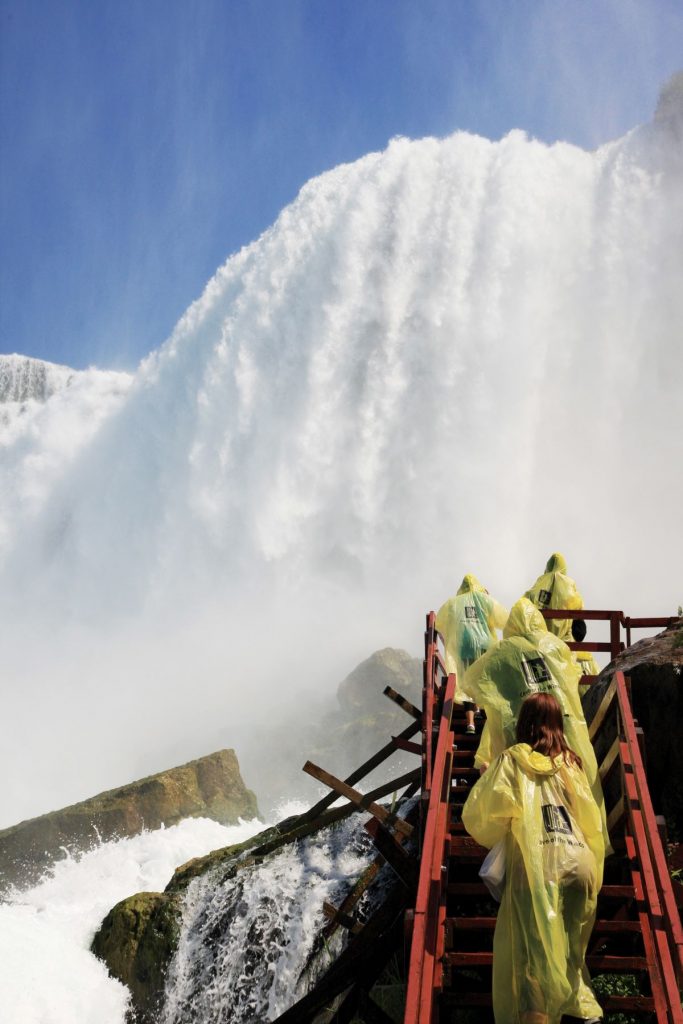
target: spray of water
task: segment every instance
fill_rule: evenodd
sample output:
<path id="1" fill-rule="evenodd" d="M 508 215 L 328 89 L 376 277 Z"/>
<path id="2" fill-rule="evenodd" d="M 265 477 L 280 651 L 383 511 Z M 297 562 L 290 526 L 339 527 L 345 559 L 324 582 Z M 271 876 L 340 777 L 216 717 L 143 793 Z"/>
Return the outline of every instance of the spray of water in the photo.
<path id="1" fill-rule="evenodd" d="M 394 140 L 387 149 L 310 181 L 269 231 L 222 266 L 164 346 L 148 358 L 87 440 L 52 475 L 28 515 L 14 503 L 4 509 L 6 546 L 0 576 L 0 607 L 9 635 L 5 657 L 12 735 L 2 752 L 4 777 L 16 779 L 8 795 L 6 823 L 227 744 L 240 748 L 258 732 L 260 716 L 278 717 L 278 699 L 294 702 L 300 689 L 329 687 L 371 650 L 390 644 L 419 650 L 422 613 L 448 595 L 466 570 L 476 571 L 498 597 L 510 603 L 534 580 L 551 550 L 563 550 L 589 604 L 641 613 L 671 613 L 682 600 L 674 565 L 681 555 L 680 482 L 673 472 L 680 440 L 680 324 L 683 320 L 683 105 L 679 80 L 666 91 L 654 121 L 591 153 L 566 144 L 546 146 L 515 131 L 496 143 L 461 132 L 441 140 Z M 25 481 L 41 475 L 17 459 Z"/>
<path id="2" fill-rule="evenodd" d="M 0 1020 L 36 1024 L 123 1024 L 130 994 L 88 950 L 105 914 L 120 900 L 138 891 L 160 891 L 165 887 L 177 865 L 222 846 L 243 841 L 264 827 L 257 821 L 226 828 L 206 819 L 191 819 L 169 828 L 102 845 L 78 858 L 67 857 L 53 867 L 40 884 L 27 891 L 11 895 L 0 906 Z"/>

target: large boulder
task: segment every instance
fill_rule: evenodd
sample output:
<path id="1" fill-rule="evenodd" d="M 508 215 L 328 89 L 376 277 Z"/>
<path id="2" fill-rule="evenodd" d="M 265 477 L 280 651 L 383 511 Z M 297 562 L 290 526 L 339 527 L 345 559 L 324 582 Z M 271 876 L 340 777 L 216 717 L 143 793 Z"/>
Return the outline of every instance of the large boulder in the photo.
<path id="1" fill-rule="evenodd" d="M 388 685 L 417 707 L 422 707 L 422 661 L 401 649 L 385 648 L 375 652 L 353 669 L 338 685 L 336 691 L 317 694 L 315 701 L 303 699 L 296 701 L 291 716 L 282 715 L 275 724 L 266 720 L 248 748 L 241 754 L 243 767 L 258 792 L 263 808 L 276 807 L 294 796 L 305 801 L 314 801 L 320 788 L 320 783 L 302 774 L 301 767 L 307 758 L 342 778 L 386 744 L 390 737 L 403 731 L 413 720 L 403 709 L 383 695 Z M 397 760 L 405 760 L 406 768 L 420 764 L 412 754 L 396 754 L 391 765 L 381 766 L 378 773 L 365 780 L 368 785 L 380 785 L 385 767 L 392 771 Z"/>
<path id="2" fill-rule="evenodd" d="M 98 842 L 138 834 L 143 830 L 169 826 L 189 817 L 207 817 L 224 824 L 235 824 L 240 818 L 250 819 L 259 815 L 255 796 L 244 784 L 234 750 L 224 749 L 207 756 L 104 793 L 82 802 L 21 823 L 0 832 L 0 891 L 11 885 L 24 886 L 37 880 L 48 866 L 65 855 L 65 850 L 77 852 L 86 850 Z"/>
<path id="3" fill-rule="evenodd" d="M 374 653 L 350 672 L 337 688 L 337 699 L 345 718 L 352 719 L 359 715 L 386 713 L 392 706 L 383 694 L 384 689 L 389 686 L 406 696 L 414 703 L 419 705 L 422 675 L 422 662 L 401 649 L 385 648 Z"/>
<path id="4" fill-rule="evenodd" d="M 679 619 L 655 637 L 641 640 L 625 650 L 603 670 L 584 701 L 587 720 L 591 721 L 615 671 L 621 671 L 631 679 L 631 699 L 634 716 L 644 731 L 647 776 L 655 812 L 666 816 L 670 837 L 678 842 L 683 841 L 683 745 L 680 738 L 683 733 L 683 620 Z M 598 757 L 606 751 L 598 750 Z"/>

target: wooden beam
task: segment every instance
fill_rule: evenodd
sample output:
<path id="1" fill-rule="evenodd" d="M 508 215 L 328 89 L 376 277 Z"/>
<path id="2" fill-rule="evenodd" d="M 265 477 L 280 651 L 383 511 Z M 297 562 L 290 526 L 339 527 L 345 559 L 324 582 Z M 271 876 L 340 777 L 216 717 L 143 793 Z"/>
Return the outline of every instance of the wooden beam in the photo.
<path id="1" fill-rule="evenodd" d="M 330 921 L 334 921 L 354 934 L 357 934 L 362 931 L 362 924 L 355 918 L 341 911 L 333 905 L 326 901 L 323 902 L 323 915 Z"/>
<path id="2" fill-rule="evenodd" d="M 603 783 L 610 772 L 615 763 L 617 763 L 620 748 L 619 737 L 617 736 L 601 764 L 599 768 L 599 775 L 601 783 Z"/>
<path id="3" fill-rule="evenodd" d="M 363 894 L 374 880 L 385 863 L 383 858 L 380 854 L 365 870 L 351 890 L 344 899 L 339 909 L 342 913 L 349 914 L 359 901 Z M 333 935 L 338 925 L 332 920 L 323 930 L 324 937 L 328 939 Z M 417 820 L 420 806 L 416 805 L 408 813 L 407 818 L 411 824 Z M 400 843 L 404 842 L 403 837 L 399 835 L 396 840 Z"/>
<path id="4" fill-rule="evenodd" d="M 616 695 L 617 683 L 614 675 L 605 693 L 589 727 L 589 738 L 593 741 L 607 714 Z"/>
<path id="5" fill-rule="evenodd" d="M 352 785 L 367 775 L 394 753 L 396 749 L 393 739 L 374 755 L 355 770 L 344 780 L 348 785 Z M 337 796 L 334 792 L 323 797 L 307 811 L 299 817 L 299 825 L 312 820 L 333 803 Z M 403 739 L 409 739 L 419 731 L 422 723 L 414 721 L 399 736 Z"/>
<path id="6" fill-rule="evenodd" d="M 607 818 L 607 826 L 608 834 L 612 833 L 618 823 L 622 821 L 626 813 L 624 796 L 622 795 L 621 797 L 610 813 Z"/>
<path id="7" fill-rule="evenodd" d="M 421 711 L 399 693 L 389 686 L 384 689 L 383 694 L 393 701 L 416 720 L 421 721 L 422 715 Z"/>
<path id="8" fill-rule="evenodd" d="M 314 1019 L 315 1015 L 341 993 L 350 990 L 346 995 L 351 995 L 356 984 L 367 989 L 379 974 L 395 949 L 401 945 L 403 936 L 402 923 L 406 891 L 399 885 L 377 909 L 358 935 L 354 936 L 311 991 L 275 1020 L 280 1024 L 306 1024 Z"/>
<path id="9" fill-rule="evenodd" d="M 383 858 L 389 865 L 404 885 L 410 890 L 414 892 L 417 886 L 418 872 L 418 865 L 415 859 L 408 854 L 397 841 L 395 837 L 376 819 L 372 819 L 363 826 L 372 837 L 374 844 Z"/>
<path id="10" fill-rule="evenodd" d="M 408 740 L 402 739 L 399 737 L 392 737 L 395 743 L 397 749 L 420 756 L 422 753 L 422 747 L 421 745 Z"/>
<path id="11" fill-rule="evenodd" d="M 383 823 L 392 827 L 406 836 L 412 835 L 413 827 L 396 815 L 388 811 L 380 805 L 370 799 L 370 795 L 363 795 L 343 781 L 337 778 L 308 760 L 303 767 L 303 771 L 327 785 L 337 794 L 345 797 L 357 806 L 366 810 Z"/>

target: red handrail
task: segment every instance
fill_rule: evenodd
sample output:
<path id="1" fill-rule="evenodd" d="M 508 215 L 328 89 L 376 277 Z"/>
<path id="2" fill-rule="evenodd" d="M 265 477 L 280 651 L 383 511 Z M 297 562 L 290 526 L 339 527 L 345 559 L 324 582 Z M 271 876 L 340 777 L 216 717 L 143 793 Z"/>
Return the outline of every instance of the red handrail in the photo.
<path id="1" fill-rule="evenodd" d="M 679 986 L 683 977 L 683 930 L 650 795 L 624 674 L 618 671 L 615 675 L 618 706 L 621 725 L 620 736 L 620 751 L 623 768 L 626 805 L 630 828 L 641 867 L 657 954 L 672 1021 L 683 1022 L 683 1012 L 680 1007 Z"/>
<path id="2" fill-rule="evenodd" d="M 407 983 L 405 1021 L 414 1024 L 428 1024 L 431 1020 L 435 993 L 442 985 L 442 960 L 444 951 L 446 899 L 445 875 L 449 845 L 449 804 L 451 784 L 453 737 L 451 718 L 456 683 L 455 674 L 447 676 L 440 707 L 438 737 L 432 765 L 429 771 L 430 789 L 422 847 Z M 431 736 L 437 696 L 437 670 L 443 663 L 435 655 L 436 639 L 430 615 L 428 619 L 425 670 L 425 717 L 426 735 Z"/>
<path id="3" fill-rule="evenodd" d="M 581 650 L 609 652 L 613 660 L 625 647 L 631 646 L 631 629 L 638 628 L 669 627 L 678 620 L 678 616 L 660 617 L 644 617 L 636 618 L 624 615 L 622 610 L 601 610 L 581 609 L 577 610 L 549 609 L 541 609 L 544 619 L 576 619 L 610 621 L 610 643 L 582 642 L 569 642 L 568 646 L 574 650 Z M 626 631 L 626 644 L 621 640 L 621 630 L 622 626 Z"/>

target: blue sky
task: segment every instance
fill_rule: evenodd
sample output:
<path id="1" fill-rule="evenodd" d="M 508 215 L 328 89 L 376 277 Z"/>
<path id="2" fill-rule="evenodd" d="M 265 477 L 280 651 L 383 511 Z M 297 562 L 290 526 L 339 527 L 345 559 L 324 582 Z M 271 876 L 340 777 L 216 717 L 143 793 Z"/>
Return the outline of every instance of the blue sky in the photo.
<path id="1" fill-rule="evenodd" d="M 19 352 L 84 368 L 89 364 L 129 369 L 167 337 L 177 319 L 228 255 L 261 234 L 310 176 L 384 146 L 393 135 L 445 135 L 459 128 L 496 138 L 517 127 L 547 141 L 562 138 L 590 148 L 651 117 L 661 84 L 683 64 L 683 6 L 676 0 L 216 0 L 0 0 L 0 352 Z"/>

